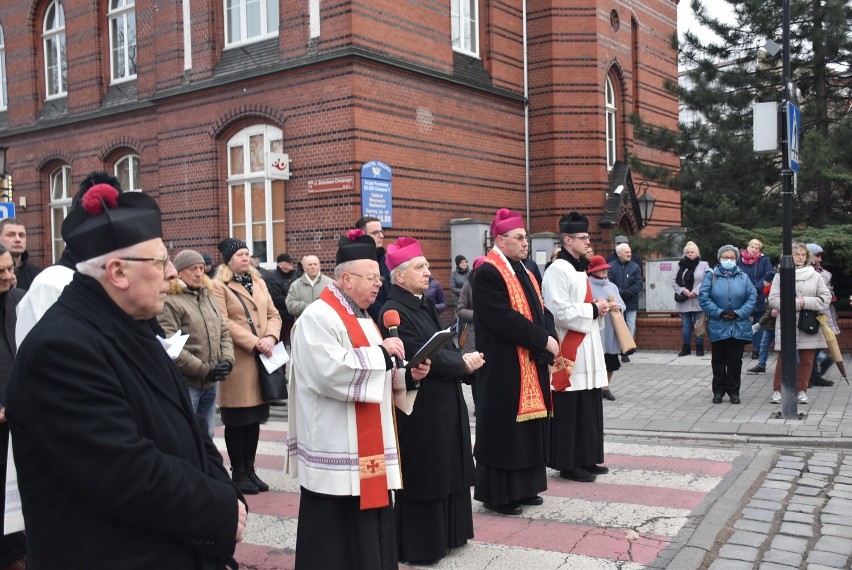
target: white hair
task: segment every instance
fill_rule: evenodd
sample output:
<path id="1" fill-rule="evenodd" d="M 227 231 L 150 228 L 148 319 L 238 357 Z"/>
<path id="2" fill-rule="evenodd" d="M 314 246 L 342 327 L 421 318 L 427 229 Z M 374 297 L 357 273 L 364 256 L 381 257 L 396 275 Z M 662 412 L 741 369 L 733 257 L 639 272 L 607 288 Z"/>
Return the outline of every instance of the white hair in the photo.
<path id="1" fill-rule="evenodd" d="M 402 263 L 397 266 L 391 271 L 391 275 L 392 283 L 396 283 L 397 276 L 401 274 L 406 271 L 409 267 L 412 260 L 409 260 Z"/>
<path id="2" fill-rule="evenodd" d="M 629 249 L 630 247 L 628 243 L 619 243 L 615 248 L 616 254 L 621 254 L 625 249 Z"/>
<path id="3" fill-rule="evenodd" d="M 339 281 L 343 276 L 344 273 L 349 272 L 351 273 L 354 266 L 355 260 L 347 261 L 338 264 L 334 269 L 334 279 Z"/>
<path id="4" fill-rule="evenodd" d="M 78 272 L 84 275 L 98 279 L 105 275 L 106 271 L 105 265 L 109 259 L 119 257 L 135 257 L 138 250 L 137 245 L 133 245 L 115 250 L 78 263 L 75 266 Z"/>

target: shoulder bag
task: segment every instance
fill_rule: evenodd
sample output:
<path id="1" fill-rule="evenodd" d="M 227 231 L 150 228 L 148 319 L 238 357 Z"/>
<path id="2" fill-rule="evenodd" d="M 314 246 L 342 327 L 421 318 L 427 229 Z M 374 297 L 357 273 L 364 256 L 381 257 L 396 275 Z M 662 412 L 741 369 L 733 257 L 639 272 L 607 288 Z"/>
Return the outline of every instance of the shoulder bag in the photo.
<path id="1" fill-rule="evenodd" d="M 288 391 L 284 365 L 272 372 L 268 372 L 260 358 L 260 354 L 255 352 L 256 363 L 258 371 L 258 376 L 262 401 L 267 402 L 286 399 L 288 398 Z M 239 294 L 226 285 L 226 288 L 234 294 L 244 309 L 247 320 L 253 334 L 257 337 L 257 332 L 246 305 Z"/>
<path id="2" fill-rule="evenodd" d="M 802 309 L 800 311 L 797 325 L 799 329 L 808 334 L 815 334 L 819 329 L 819 324 L 817 320 L 817 312 L 812 310 Z"/>

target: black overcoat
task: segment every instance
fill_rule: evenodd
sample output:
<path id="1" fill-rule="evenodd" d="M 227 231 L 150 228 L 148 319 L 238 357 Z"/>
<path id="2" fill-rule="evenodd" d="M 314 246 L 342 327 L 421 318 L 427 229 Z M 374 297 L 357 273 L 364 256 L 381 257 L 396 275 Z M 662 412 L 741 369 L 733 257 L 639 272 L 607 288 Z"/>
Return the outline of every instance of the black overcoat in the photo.
<path id="1" fill-rule="evenodd" d="M 450 494 L 471 488 L 475 479 L 472 453 L 469 417 L 460 382 L 465 377 L 465 366 L 461 352 L 449 341 L 446 346 L 432 354 L 429 374 L 422 380 L 412 413 L 408 415 L 397 411 L 397 423 L 404 490 L 396 492 L 398 501 L 424 501 L 446 499 Z M 398 333 L 405 346 L 406 359 L 410 359 L 429 339 L 433 334 L 441 329 L 434 303 L 425 297 L 419 298 L 395 284 L 382 308 L 380 323 L 387 310 L 399 311 L 400 321 Z M 388 337 L 388 330 L 382 325 L 382 335 Z"/>
<path id="2" fill-rule="evenodd" d="M 543 418 L 517 422 L 520 393 L 520 369 L 517 345 L 528 348 L 538 370 L 539 382 L 546 405 L 550 407 L 547 342 L 553 328 L 552 319 L 546 321 L 544 309 L 527 275 L 523 273 L 522 282 L 533 318 L 532 322 L 512 308 L 506 284 L 495 266 L 484 262 L 477 270 L 472 285 L 477 350 L 484 354 L 486 364 L 477 371 L 477 410 L 475 456 L 478 463 L 493 468 L 515 470 L 540 466 L 545 462 L 548 451 L 548 418 Z M 516 273 L 524 271 L 520 262 L 512 262 Z"/>
<path id="3" fill-rule="evenodd" d="M 218 451 L 197 423 L 182 378 L 144 321 L 135 321 L 114 304 L 96 280 L 78 273 L 57 301 L 33 329 L 18 351 L 9 383 L 7 410 L 13 440 L 26 528 L 28 568 L 35 570 L 76 569 L 195 569 L 222 568 L 235 552 L 238 492 L 229 480 Z"/>

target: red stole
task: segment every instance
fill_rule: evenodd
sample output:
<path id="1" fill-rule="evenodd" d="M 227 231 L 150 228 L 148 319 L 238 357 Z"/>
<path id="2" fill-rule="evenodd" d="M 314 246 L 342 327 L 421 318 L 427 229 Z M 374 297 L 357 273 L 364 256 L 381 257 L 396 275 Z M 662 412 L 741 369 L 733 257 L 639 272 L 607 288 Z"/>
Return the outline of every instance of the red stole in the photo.
<path id="1" fill-rule="evenodd" d="M 517 422 L 546 417 L 548 413 L 539 382 L 538 371 L 535 364 L 530 358 L 530 350 L 524 347 L 516 346 L 521 375 L 520 383 L 519 410 L 516 418 Z M 522 286 L 513 271 L 508 265 L 501 255 L 492 249 L 487 256 L 485 262 L 494 265 L 505 282 L 508 291 L 511 307 L 532 322 L 531 310 Z M 537 294 L 538 300 L 543 310 L 543 302 L 538 284 L 535 278 L 524 267 Z"/>
<path id="2" fill-rule="evenodd" d="M 387 507 L 389 503 L 380 404 L 376 403 L 354 402 L 356 414 L 360 489 L 360 510 Z M 319 298 L 330 306 L 342 320 L 354 348 L 366 347 L 371 345 L 357 319 L 348 306 L 343 305 L 340 299 L 332 292 L 331 287 L 325 287 Z"/>
<path id="3" fill-rule="evenodd" d="M 572 330 L 568 330 L 560 345 L 560 353 L 555 359 L 553 367 L 551 382 L 554 390 L 559 391 L 563 391 L 571 386 L 570 380 L 570 376 L 576 357 L 578 349 L 585 337 L 587 333 Z M 589 281 L 587 276 L 586 281 L 587 288 L 584 303 L 593 303 L 593 297 Z"/>

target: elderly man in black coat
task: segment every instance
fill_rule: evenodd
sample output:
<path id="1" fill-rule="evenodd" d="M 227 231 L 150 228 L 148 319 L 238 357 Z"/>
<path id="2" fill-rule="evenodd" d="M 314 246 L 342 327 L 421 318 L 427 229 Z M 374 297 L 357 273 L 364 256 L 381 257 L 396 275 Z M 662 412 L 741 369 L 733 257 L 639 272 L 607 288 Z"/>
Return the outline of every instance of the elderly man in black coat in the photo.
<path id="1" fill-rule="evenodd" d="M 161 238 L 160 211 L 153 199 L 141 193 L 120 194 L 109 185 L 94 186 L 63 224 L 62 236 L 81 261 L 73 280 L 22 343 L 13 366 L 8 393 L 7 414 L 12 433 L 26 528 L 29 569 L 208 569 L 237 568 L 233 558 L 236 542 L 242 539 L 246 511 L 239 494 L 224 469 L 220 454 L 195 419 L 181 376 L 145 321 L 161 311 L 169 283 L 176 273 Z"/>
<path id="2" fill-rule="evenodd" d="M 449 549 L 464 545 L 473 535 L 470 487 L 475 483 L 468 412 L 461 388 L 461 380 L 483 364 L 482 355 L 476 352 L 463 354 L 449 343 L 431 355 L 431 368 L 420 387 L 417 401 L 411 414 L 397 413 L 397 421 L 404 488 L 396 493 L 394 512 L 399 559 L 412 563 L 433 563 L 446 555 Z M 382 310 L 382 322 L 388 310 L 399 312 L 399 336 L 404 344 L 406 357 L 410 359 L 440 328 L 434 302 L 424 296 L 430 277 L 429 265 L 417 241 L 412 238 L 403 237 L 387 247 L 386 264 L 391 271 L 392 287 Z M 382 335 L 388 337 L 388 331 L 383 324 Z"/>
<path id="3" fill-rule="evenodd" d="M 490 226 L 495 245 L 478 269 L 472 286 L 477 349 L 484 354 L 485 362 L 477 377 L 478 389 L 475 455 L 476 459 L 476 483 L 474 497 L 488 509 L 504 515 L 520 515 L 523 505 L 540 505 L 543 500 L 538 494 L 547 488 L 545 463 L 549 447 L 548 420 L 550 402 L 548 365 L 558 350 L 552 318 L 546 313 L 537 282 L 522 262 L 528 253 L 529 243 L 523 220 L 518 212 L 501 209 Z"/>

